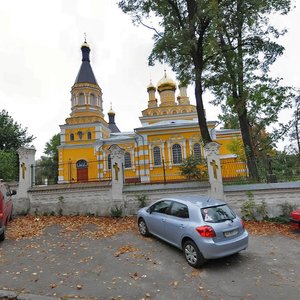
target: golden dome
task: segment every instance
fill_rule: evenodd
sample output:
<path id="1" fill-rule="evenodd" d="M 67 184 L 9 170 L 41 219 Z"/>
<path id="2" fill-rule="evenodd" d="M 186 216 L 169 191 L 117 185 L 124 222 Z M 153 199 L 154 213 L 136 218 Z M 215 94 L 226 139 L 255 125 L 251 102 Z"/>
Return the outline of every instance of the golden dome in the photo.
<path id="1" fill-rule="evenodd" d="M 152 90 L 156 90 L 155 86 L 153 84 L 151 79 L 150 82 L 148 86 L 147 87 L 147 91 Z"/>
<path id="2" fill-rule="evenodd" d="M 166 88 L 166 87 L 174 90 L 176 89 L 176 85 L 175 81 L 171 78 L 167 76 L 166 71 L 165 72 L 165 73 L 163 77 L 164 78 L 161 78 L 157 85 L 158 90 L 161 90 L 162 88 Z"/>
<path id="3" fill-rule="evenodd" d="M 89 44 L 85 41 L 81 46 L 81 48 L 84 47 L 90 48 Z"/>

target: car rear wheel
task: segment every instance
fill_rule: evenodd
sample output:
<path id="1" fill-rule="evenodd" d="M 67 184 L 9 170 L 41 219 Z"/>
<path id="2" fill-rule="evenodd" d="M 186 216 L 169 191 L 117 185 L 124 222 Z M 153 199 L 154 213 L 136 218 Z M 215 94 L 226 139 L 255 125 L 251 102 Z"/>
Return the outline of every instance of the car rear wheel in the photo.
<path id="1" fill-rule="evenodd" d="M 150 236 L 150 234 L 147 227 L 145 220 L 142 218 L 140 218 L 138 222 L 138 226 L 140 234 L 143 236 Z"/>
<path id="2" fill-rule="evenodd" d="M 204 257 L 203 256 L 196 245 L 192 240 L 189 240 L 184 243 L 183 249 L 185 257 L 189 265 L 195 268 L 197 268 L 201 266 L 205 261 Z"/>

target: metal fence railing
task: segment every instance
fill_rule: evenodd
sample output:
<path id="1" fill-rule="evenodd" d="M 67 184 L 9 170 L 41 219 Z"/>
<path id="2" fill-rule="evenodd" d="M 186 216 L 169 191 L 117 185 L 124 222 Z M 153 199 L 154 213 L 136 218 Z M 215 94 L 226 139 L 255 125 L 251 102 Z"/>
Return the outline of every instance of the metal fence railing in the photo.
<path id="1" fill-rule="evenodd" d="M 224 184 L 234 184 L 260 182 L 272 182 L 295 181 L 300 180 L 300 156 L 286 156 L 282 157 L 278 156 L 270 157 L 258 158 L 254 161 L 257 167 L 259 178 L 253 179 L 248 169 L 247 163 L 236 158 L 228 159 L 221 159 L 221 171 Z M 31 171 L 31 177 L 32 185 L 46 185 L 57 184 L 59 180 L 68 183 L 84 182 L 107 181 L 111 181 L 112 175 L 111 164 L 107 161 L 89 161 L 86 166 L 70 162 L 63 164 L 47 164 L 32 166 Z M 180 168 L 180 164 L 175 164 L 169 161 L 162 161 L 160 165 L 154 165 L 150 163 L 133 164 L 128 166 L 123 165 L 120 171 L 123 172 L 124 184 L 136 184 L 144 182 L 143 177 L 147 177 L 149 183 L 157 183 L 180 182 L 197 180 L 198 181 L 208 181 L 208 173 L 206 164 L 200 164 L 196 167 L 200 170 L 196 175 L 192 167 L 191 170 L 191 176 L 185 175 L 184 177 Z"/>

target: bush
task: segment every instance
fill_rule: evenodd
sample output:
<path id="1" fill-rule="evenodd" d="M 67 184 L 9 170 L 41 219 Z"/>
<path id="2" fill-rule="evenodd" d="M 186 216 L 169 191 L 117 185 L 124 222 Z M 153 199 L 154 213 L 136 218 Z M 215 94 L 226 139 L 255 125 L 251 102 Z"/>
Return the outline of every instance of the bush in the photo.
<path id="1" fill-rule="evenodd" d="M 112 206 L 110 211 L 111 213 L 112 218 L 113 217 L 118 218 L 122 216 L 122 206 L 118 206 L 116 204 L 113 208 Z"/>
<path id="2" fill-rule="evenodd" d="M 257 220 L 264 220 L 268 219 L 268 214 L 267 203 L 263 200 L 262 200 L 260 205 L 255 202 L 253 194 L 251 192 L 247 192 L 248 200 L 246 200 L 243 204 L 241 209 L 242 217 L 243 219 L 247 221 L 252 220 L 256 221 Z"/>
<path id="3" fill-rule="evenodd" d="M 137 199 L 139 203 L 139 208 L 142 208 L 146 206 L 148 199 L 147 195 L 143 194 L 142 195 L 138 195 L 137 198 Z"/>

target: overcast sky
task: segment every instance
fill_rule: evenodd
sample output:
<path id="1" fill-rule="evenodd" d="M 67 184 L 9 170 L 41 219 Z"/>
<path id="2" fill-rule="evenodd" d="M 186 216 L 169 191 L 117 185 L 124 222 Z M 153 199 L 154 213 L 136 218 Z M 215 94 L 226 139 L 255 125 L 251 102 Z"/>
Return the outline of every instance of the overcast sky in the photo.
<path id="1" fill-rule="evenodd" d="M 149 68 L 147 62 L 152 46 L 152 32 L 146 28 L 133 26 L 129 16 L 123 14 L 114 0 L 12 0 L 6 1 L 0 0 L 0 35 L 1 39 L 0 58 L 0 110 L 5 109 L 14 120 L 28 129 L 28 133 L 36 137 L 33 143 L 37 150 L 37 157 L 43 154 L 45 144 L 54 134 L 59 133 L 59 125 L 64 124 L 71 111 L 70 92 L 81 64 L 81 45 L 84 40 L 84 31 L 87 35 L 87 41 L 91 48 L 90 58 L 94 73 L 103 93 L 104 111 L 106 117 L 111 103 L 116 114 L 116 122 L 121 131 L 131 131 L 140 125 L 139 118 L 141 111 L 147 107 L 148 95 L 146 89 L 151 77 L 154 85 L 161 79 L 165 67 L 169 75 L 174 76 L 168 67 L 160 65 Z M 273 75 L 282 77 L 286 84 L 300 87 L 300 43 L 299 39 L 300 23 L 300 8 L 296 7 L 287 17 L 276 18 L 275 23 L 287 27 L 288 33 L 280 41 L 286 48 L 285 54 L 278 60 L 272 69 Z M 205 103 L 208 120 L 217 120 L 217 110 Z M 189 94 L 192 104 L 196 104 L 191 88 Z M 286 112 L 282 118 L 290 118 L 290 113 Z"/>

